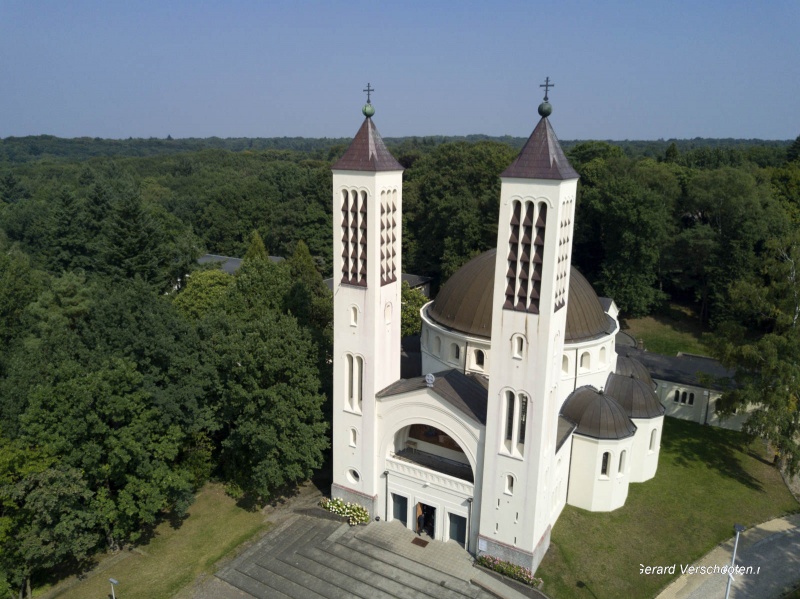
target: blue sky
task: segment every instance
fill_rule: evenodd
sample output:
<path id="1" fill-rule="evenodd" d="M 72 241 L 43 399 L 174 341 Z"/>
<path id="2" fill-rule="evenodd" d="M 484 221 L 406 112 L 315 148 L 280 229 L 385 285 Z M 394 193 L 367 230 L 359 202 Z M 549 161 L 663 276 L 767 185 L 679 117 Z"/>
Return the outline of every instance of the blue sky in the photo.
<path id="1" fill-rule="evenodd" d="M 561 139 L 641 139 L 711 137 L 794 139 L 800 132 L 800 1 L 767 0 L 759 3 L 732 0 L 551 1 L 480 2 L 467 0 L 371 2 L 239 1 L 153 2 L 0 0 L 0 137 L 45 134 L 67 137 L 270 137 L 275 136 L 342 137 L 354 135 L 360 123 L 366 82 L 374 87 L 375 122 L 384 136 L 485 134 L 527 136 L 535 124 L 545 76 L 553 79 L 551 122 Z"/>

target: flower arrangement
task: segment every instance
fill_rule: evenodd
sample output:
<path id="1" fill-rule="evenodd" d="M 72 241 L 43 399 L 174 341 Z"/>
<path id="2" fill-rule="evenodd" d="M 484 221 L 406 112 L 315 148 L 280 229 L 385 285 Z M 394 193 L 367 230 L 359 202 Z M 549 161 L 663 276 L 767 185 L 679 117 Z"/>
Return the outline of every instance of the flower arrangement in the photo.
<path id="1" fill-rule="evenodd" d="M 359 504 L 346 502 L 338 498 L 331 499 L 327 498 L 323 498 L 319 503 L 320 507 L 338 515 L 348 518 L 348 523 L 352 526 L 368 522 L 370 518 L 368 510 Z"/>
<path id="2" fill-rule="evenodd" d="M 485 555 L 479 555 L 476 560 L 477 564 L 514 580 L 533 587 L 539 587 L 543 582 L 541 578 L 534 577 L 530 569 L 493 557 Z"/>

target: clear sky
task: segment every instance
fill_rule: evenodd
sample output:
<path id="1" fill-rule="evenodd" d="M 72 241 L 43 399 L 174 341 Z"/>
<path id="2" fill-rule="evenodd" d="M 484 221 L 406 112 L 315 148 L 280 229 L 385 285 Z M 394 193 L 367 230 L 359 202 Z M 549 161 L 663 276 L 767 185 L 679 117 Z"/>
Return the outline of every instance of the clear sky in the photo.
<path id="1" fill-rule="evenodd" d="M 794 139 L 800 132 L 800 2 L 796 0 L 736 0 L 538 1 L 481 2 L 469 0 L 382 1 L 244 1 L 0 0 L 0 137 L 49 134 L 65 137 L 272 137 L 276 136 L 349 137 L 359 128 L 367 81 L 374 87 L 375 121 L 383 136 L 484 134 L 528 136 L 538 118 L 535 110 L 544 95 L 538 86 L 548 75 L 556 86 L 550 93 L 553 126 L 561 139 L 641 139 L 711 137 Z"/>

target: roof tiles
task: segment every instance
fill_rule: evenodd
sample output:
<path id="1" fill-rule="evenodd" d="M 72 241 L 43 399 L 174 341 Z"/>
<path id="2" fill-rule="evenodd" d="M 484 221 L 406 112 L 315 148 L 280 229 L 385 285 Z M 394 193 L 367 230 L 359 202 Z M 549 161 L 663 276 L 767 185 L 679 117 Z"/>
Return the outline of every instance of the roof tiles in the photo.
<path id="1" fill-rule="evenodd" d="M 362 125 L 345 153 L 332 167 L 335 170 L 376 171 L 400 171 L 404 170 L 402 166 L 392 155 L 388 150 L 370 117 L 366 117 Z"/>
<path id="2" fill-rule="evenodd" d="M 580 178 L 578 174 L 569 163 L 547 118 L 542 117 L 520 153 L 513 163 L 501 175 L 501 177 L 533 179 L 546 179 L 563 180 Z"/>

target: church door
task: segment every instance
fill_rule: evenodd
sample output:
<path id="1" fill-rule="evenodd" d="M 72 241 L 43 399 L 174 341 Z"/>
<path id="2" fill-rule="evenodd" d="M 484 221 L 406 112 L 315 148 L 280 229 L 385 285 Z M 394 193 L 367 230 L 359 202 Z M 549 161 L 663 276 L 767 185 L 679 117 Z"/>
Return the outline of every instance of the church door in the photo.
<path id="1" fill-rule="evenodd" d="M 403 525 L 407 527 L 407 519 L 408 501 L 406 497 L 393 493 L 392 493 L 393 519 L 402 522 Z"/>
<path id="2" fill-rule="evenodd" d="M 466 534 L 467 518 L 451 513 L 449 513 L 449 538 L 457 543 L 462 547 L 466 547 Z"/>

